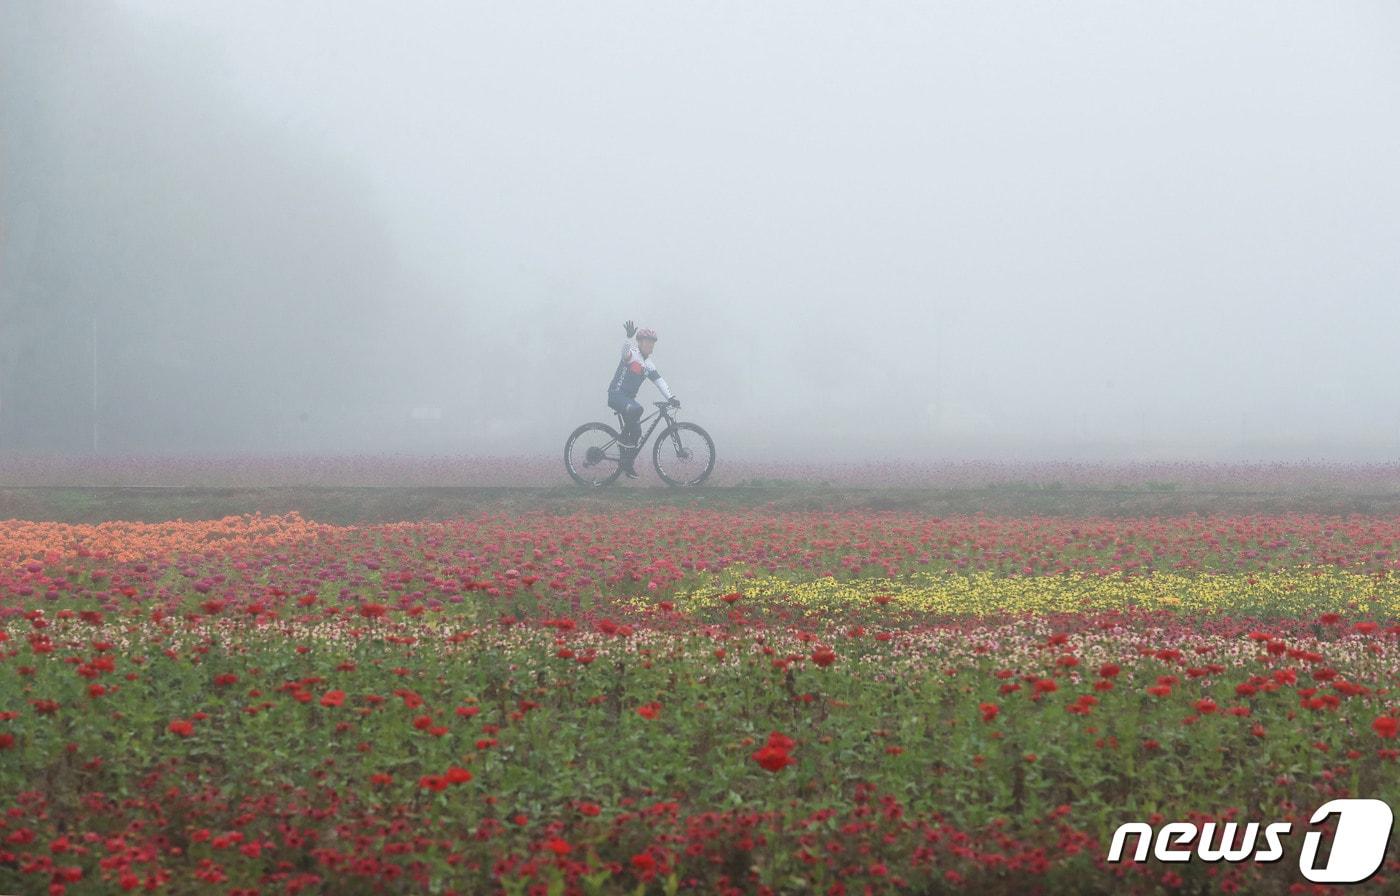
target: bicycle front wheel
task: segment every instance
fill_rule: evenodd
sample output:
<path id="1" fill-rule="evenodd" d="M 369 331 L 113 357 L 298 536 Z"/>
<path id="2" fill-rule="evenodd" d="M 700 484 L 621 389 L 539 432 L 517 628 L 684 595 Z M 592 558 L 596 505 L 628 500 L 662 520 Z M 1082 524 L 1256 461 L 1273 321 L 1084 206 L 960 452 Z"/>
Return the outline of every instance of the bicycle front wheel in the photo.
<path id="1" fill-rule="evenodd" d="M 661 479 L 671 486 L 684 487 L 698 486 L 706 480 L 713 470 L 716 458 L 714 443 L 708 433 L 697 425 L 687 422 L 673 424 L 660 435 L 654 445 L 653 454 L 654 466 Z"/>
<path id="2" fill-rule="evenodd" d="M 618 443 L 619 434 L 611 427 L 601 423 L 589 423 L 580 426 L 568 438 L 565 448 L 565 466 L 571 478 L 581 486 L 596 488 L 608 485 L 617 479 L 621 471 L 621 452 Z"/>

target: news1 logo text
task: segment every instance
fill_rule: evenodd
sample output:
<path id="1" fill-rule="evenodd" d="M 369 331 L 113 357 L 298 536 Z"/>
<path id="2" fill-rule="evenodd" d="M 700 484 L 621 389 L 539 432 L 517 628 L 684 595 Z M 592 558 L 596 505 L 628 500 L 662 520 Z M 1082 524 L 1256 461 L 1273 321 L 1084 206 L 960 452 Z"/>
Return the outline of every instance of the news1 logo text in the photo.
<path id="1" fill-rule="evenodd" d="M 1155 830 L 1146 822 L 1128 822 L 1115 831 L 1106 861 L 1122 862 L 1130 836 L 1138 837 L 1129 861 L 1144 862 L 1151 856 L 1162 862 L 1279 862 L 1285 854 L 1282 840 L 1292 834 L 1292 823 L 1276 822 L 1263 826 L 1253 821 L 1242 827 L 1233 821 L 1225 824 L 1181 822 L 1168 823 Z M 1319 866 L 1319 850 L 1323 835 L 1318 829 L 1305 832 L 1299 859 L 1299 870 L 1306 879 L 1315 883 L 1352 884 L 1364 882 L 1379 870 L 1387 850 L 1393 823 L 1393 812 L 1386 802 L 1374 799 L 1335 799 L 1319 807 L 1309 819 L 1312 827 L 1337 817 L 1330 852 Z"/>

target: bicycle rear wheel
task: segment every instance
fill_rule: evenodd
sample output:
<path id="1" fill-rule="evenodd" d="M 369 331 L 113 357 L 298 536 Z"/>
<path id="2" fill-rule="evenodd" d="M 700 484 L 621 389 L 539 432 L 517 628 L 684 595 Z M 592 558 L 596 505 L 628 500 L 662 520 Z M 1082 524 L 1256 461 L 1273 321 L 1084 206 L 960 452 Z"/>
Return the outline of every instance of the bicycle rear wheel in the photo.
<path id="1" fill-rule="evenodd" d="M 621 471 L 621 457 L 617 431 L 603 423 L 588 423 L 578 427 L 566 441 L 564 456 L 566 469 L 573 480 L 581 486 L 594 488 L 607 486 L 617 479 Z"/>
<path id="2" fill-rule="evenodd" d="M 693 423 L 686 422 L 673 424 L 657 438 L 653 450 L 654 466 L 659 476 L 669 485 L 679 487 L 696 487 L 705 481 L 713 470 L 717 458 L 713 441 L 706 431 Z"/>

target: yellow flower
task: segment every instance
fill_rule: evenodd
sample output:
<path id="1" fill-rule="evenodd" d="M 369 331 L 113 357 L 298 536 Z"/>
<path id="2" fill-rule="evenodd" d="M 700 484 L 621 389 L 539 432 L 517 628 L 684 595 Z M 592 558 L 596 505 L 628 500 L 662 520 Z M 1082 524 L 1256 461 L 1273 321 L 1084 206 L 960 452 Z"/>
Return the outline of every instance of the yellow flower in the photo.
<path id="1" fill-rule="evenodd" d="M 1400 574 L 1363 574 L 1322 566 L 1302 566 L 1288 571 L 1247 574 L 1205 573 L 1191 576 L 1168 572 L 1129 577 L 1077 573 L 1052 576 L 1008 576 L 991 573 L 918 572 L 897 578 L 873 578 L 842 581 L 827 577 L 802 582 L 774 575 L 745 576 L 746 570 L 730 568 L 713 583 L 677 595 L 678 608 L 692 610 L 707 604 L 713 606 L 719 594 L 742 590 L 746 602 L 765 601 L 789 603 L 813 609 L 837 609 L 859 604 L 940 614 L 977 615 L 1008 613 L 1047 613 L 1128 609 L 1168 609 L 1192 613 L 1239 612 L 1306 617 L 1329 611 L 1355 615 L 1395 615 L 1400 612 Z"/>

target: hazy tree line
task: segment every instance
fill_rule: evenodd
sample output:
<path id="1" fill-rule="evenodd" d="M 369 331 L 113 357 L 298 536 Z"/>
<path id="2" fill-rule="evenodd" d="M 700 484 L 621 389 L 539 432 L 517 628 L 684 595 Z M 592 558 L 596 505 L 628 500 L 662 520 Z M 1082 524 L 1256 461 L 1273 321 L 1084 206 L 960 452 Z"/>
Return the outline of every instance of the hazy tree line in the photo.
<path id="1" fill-rule="evenodd" d="M 395 397 L 380 388 L 395 363 L 378 350 L 395 270 L 389 244 L 353 173 L 329 151 L 284 139 L 275 126 L 229 100 L 198 59 L 199 46 L 182 46 L 99 4 L 5 3 L 0 13 L 0 320 L 0 450 L 76 452 L 92 449 L 95 341 L 98 450 L 106 452 L 188 449 L 279 450 L 326 437 L 318 425 L 332 399 L 339 408 L 358 397 L 366 420 Z M 188 54 L 179 77 L 170 77 L 170 57 Z"/>

